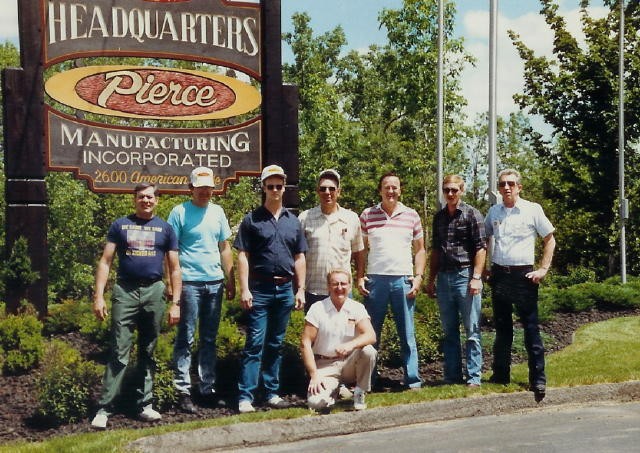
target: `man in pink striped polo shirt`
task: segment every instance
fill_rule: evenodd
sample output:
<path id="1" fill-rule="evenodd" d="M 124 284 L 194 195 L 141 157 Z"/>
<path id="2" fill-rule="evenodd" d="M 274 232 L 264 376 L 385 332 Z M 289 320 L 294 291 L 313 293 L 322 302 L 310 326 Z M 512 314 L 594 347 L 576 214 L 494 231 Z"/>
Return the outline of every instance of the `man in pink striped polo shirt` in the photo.
<path id="1" fill-rule="evenodd" d="M 365 276 L 364 259 L 357 270 L 358 289 L 365 298 L 365 305 L 370 316 L 377 338 L 376 349 L 378 349 L 382 327 L 389 303 L 393 313 L 400 342 L 405 384 L 409 389 L 417 389 L 421 387 L 418 365 L 418 356 L 414 328 L 415 299 L 421 285 L 426 263 L 426 255 L 421 220 L 417 212 L 399 201 L 401 194 L 401 185 L 399 177 L 394 172 L 387 172 L 380 178 L 378 188 L 381 198 L 381 203 L 364 210 L 360 217 L 367 258 L 367 272 Z"/>

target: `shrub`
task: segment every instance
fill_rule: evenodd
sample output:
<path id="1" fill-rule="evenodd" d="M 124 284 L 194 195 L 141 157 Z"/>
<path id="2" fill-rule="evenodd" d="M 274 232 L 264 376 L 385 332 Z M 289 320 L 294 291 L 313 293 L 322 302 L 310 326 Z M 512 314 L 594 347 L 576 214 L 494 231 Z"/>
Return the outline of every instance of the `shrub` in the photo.
<path id="1" fill-rule="evenodd" d="M 595 307 L 597 302 L 594 296 L 593 287 L 597 283 L 583 283 L 560 289 L 556 294 L 555 305 L 559 311 L 578 312 L 588 310 Z"/>
<path id="2" fill-rule="evenodd" d="M 596 282 L 596 274 L 594 270 L 581 266 L 570 268 L 567 275 L 560 275 L 554 274 L 550 275 L 548 279 L 544 280 L 550 285 L 559 288 L 564 288 L 583 283 Z"/>
<path id="3" fill-rule="evenodd" d="M 236 354 L 244 348 L 245 341 L 245 337 L 238 329 L 237 325 L 233 320 L 226 316 L 223 316 L 220 321 L 218 332 L 216 345 L 217 347 L 217 355 L 220 360 L 224 360 Z"/>
<path id="4" fill-rule="evenodd" d="M 162 361 L 164 362 L 157 362 L 153 385 L 153 394 L 158 410 L 164 411 L 172 407 L 177 402 L 178 394 L 177 390 L 174 385 L 173 380 L 174 376 L 172 367 L 170 362 Z"/>
<path id="5" fill-rule="evenodd" d="M 88 416 L 93 389 L 97 388 L 100 382 L 101 372 L 100 367 L 92 362 L 82 360 L 79 352 L 66 343 L 60 340 L 54 340 L 46 345 L 46 355 L 40 372 L 36 380 L 39 405 L 38 414 L 56 424 L 77 422 Z"/>
<path id="6" fill-rule="evenodd" d="M 26 372 L 38 365 L 43 353 L 44 347 L 42 333 L 42 323 L 33 315 L 9 315 L 0 319 L 0 349 L 4 357 L 2 369 L 3 373 L 8 374 L 17 374 Z"/>
<path id="7" fill-rule="evenodd" d="M 91 305 L 86 298 L 76 301 L 71 299 L 67 299 L 61 303 L 49 305 L 49 313 L 44 322 L 44 333 L 50 335 L 61 334 L 80 330 L 84 322 L 89 318 L 94 318 Z"/>

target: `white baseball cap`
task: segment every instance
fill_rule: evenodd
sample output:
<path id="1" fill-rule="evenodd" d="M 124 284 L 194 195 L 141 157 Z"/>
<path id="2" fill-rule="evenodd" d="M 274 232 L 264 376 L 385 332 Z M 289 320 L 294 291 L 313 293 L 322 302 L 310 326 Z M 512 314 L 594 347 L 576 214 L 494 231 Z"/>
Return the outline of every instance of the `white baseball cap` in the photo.
<path id="1" fill-rule="evenodd" d="M 261 182 L 268 178 L 272 176 L 280 176 L 286 179 L 286 175 L 282 167 L 281 167 L 277 165 L 269 165 L 262 170 L 261 178 Z"/>
<path id="2" fill-rule="evenodd" d="M 190 182 L 193 187 L 204 187 L 202 186 L 211 187 L 215 187 L 213 175 L 213 171 L 206 167 L 198 167 L 191 172 L 190 178 Z"/>

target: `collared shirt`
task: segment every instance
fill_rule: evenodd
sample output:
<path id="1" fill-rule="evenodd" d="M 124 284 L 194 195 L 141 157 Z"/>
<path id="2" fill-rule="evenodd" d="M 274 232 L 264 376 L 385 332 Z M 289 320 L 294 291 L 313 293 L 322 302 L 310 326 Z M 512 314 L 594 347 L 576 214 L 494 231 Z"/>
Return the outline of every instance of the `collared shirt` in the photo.
<path id="1" fill-rule="evenodd" d="M 357 336 L 357 331 L 356 326 L 362 319 L 369 319 L 369 316 L 363 304 L 347 298 L 339 311 L 335 307 L 329 297 L 312 305 L 304 319 L 318 329 L 317 335 L 312 347 L 313 353 L 329 357 L 333 357 L 337 356 L 336 349 L 339 345 L 351 340 Z"/>
<path id="2" fill-rule="evenodd" d="M 308 292 L 315 294 L 328 294 L 327 281 L 327 275 L 330 270 L 337 268 L 347 270 L 351 270 L 351 254 L 363 250 L 364 248 L 359 218 L 353 211 L 338 206 L 336 213 L 323 214 L 319 205 L 300 214 L 299 219 L 302 225 L 308 247 L 306 258 L 306 288 Z"/>
<path id="3" fill-rule="evenodd" d="M 432 248 L 439 252 L 439 271 L 451 271 L 472 266 L 477 251 L 486 248 L 486 240 L 484 218 L 478 210 L 461 201 L 458 205 L 453 216 L 450 216 L 446 206 L 435 214 L 433 221 L 432 240 Z"/>
<path id="4" fill-rule="evenodd" d="M 167 221 L 174 229 L 178 238 L 180 250 L 179 255 L 183 281 L 212 281 L 224 278 L 219 249 L 219 243 L 228 239 L 231 235 L 231 231 L 223 209 L 218 205 L 209 202 L 206 207 L 195 206 L 191 200 L 174 207 L 170 213 Z"/>
<path id="5" fill-rule="evenodd" d="M 542 207 L 538 204 L 519 198 L 512 209 L 507 208 L 501 203 L 491 207 L 485 219 L 485 225 L 487 236 L 494 236 L 491 255 L 494 263 L 505 266 L 518 265 L 534 265 L 535 242 L 536 236 L 545 237 L 556 230 L 544 213 Z"/>
<path id="6" fill-rule="evenodd" d="M 261 206 L 246 215 L 241 224 L 234 243 L 236 249 L 248 253 L 249 267 L 250 271 L 269 276 L 292 276 L 294 272 L 294 256 L 307 251 L 307 244 L 298 218 L 287 209 L 283 208 L 277 221 L 269 210 Z"/>
<path id="7" fill-rule="evenodd" d="M 391 275 L 413 275 L 412 242 L 423 237 L 423 230 L 420 218 L 416 211 L 399 202 L 390 217 L 382 208 L 381 204 L 365 209 L 360 216 L 361 227 L 364 236 L 368 239 L 369 247 L 367 270 L 368 274 Z"/>

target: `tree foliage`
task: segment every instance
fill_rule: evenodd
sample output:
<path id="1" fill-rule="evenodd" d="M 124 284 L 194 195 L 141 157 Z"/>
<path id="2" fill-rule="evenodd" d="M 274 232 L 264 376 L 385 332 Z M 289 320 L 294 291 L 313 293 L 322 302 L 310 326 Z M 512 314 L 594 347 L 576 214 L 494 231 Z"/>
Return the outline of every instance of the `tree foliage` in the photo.
<path id="1" fill-rule="evenodd" d="M 581 24 L 585 37 L 584 44 L 569 32 L 565 21 L 558 11 L 558 4 L 552 0 L 541 0 L 541 13 L 554 33 L 553 58 L 538 56 L 512 31 L 510 35 L 525 65 L 525 88 L 523 93 L 514 97 L 521 107 L 541 116 L 553 129 L 554 143 L 546 142 L 539 138 L 533 146 L 547 169 L 544 179 L 544 195 L 552 201 L 552 216 L 562 227 L 557 233 L 560 245 L 555 262 L 561 266 L 584 265 L 598 269 L 599 273 L 613 272 L 618 252 L 614 244 L 617 238 L 618 222 L 616 202 L 618 195 L 618 39 L 619 21 L 618 2 L 609 1 L 610 11 L 603 19 L 595 19 L 588 14 L 589 1 L 581 0 Z M 626 113 L 625 135 L 628 144 L 633 145 L 637 143 L 640 130 L 638 119 L 640 98 L 638 88 L 640 73 L 638 22 L 640 18 L 640 7 L 637 1 L 627 2 L 625 44 L 626 60 Z M 630 184 L 629 195 L 638 193 L 638 155 L 634 151 L 627 153 L 626 167 Z M 631 243 L 632 261 L 637 263 L 640 250 L 637 244 Z M 631 232 L 636 237 L 638 215 L 632 212 Z"/>

